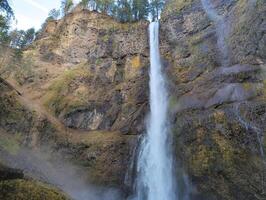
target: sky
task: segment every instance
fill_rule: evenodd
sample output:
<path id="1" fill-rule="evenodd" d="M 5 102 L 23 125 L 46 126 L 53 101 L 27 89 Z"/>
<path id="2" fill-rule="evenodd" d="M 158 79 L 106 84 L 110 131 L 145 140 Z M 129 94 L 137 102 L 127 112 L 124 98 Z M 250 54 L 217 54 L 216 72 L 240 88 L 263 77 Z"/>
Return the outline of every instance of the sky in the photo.
<path id="1" fill-rule="evenodd" d="M 10 4 L 14 11 L 16 20 L 12 23 L 12 29 L 21 29 L 25 30 L 33 27 L 37 30 L 39 29 L 47 17 L 50 10 L 54 8 L 58 9 L 59 7 L 60 9 L 61 0 L 9 0 Z M 74 0 L 75 3 L 79 2 L 77 1 L 79 0 Z"/>

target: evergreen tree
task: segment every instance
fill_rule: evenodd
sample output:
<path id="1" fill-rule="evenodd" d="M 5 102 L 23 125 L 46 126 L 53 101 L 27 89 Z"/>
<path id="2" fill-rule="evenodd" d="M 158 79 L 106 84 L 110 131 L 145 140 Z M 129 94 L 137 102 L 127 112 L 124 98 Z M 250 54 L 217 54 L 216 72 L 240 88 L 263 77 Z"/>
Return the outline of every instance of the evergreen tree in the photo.
<path id="1" fill-rule="evenodd" d="M 28 46 L 34 41 L 35 37 L 35 32 L 34 28 L 32 28 L 25 31 L 23 30 L 15 30 L 10 33 L 10 38 L 11 42 L 10 45 L 12 48 L 21 49 L 19 50 L 23 49 Z"/>
<path id="2" fill-rule="evenodd" d="M 132 17 L 134 21 L 137 21 L 143 19 L 147 19 L 149 14 L 149 4 L 148 0 L 133 0 L 132 5 Z"/>
<path id="3" fill-rule="evenodd" d="M 150 5 L 150 12 L 152 19 L 152 21 L 157 20 L 159 19 L 161 11 L 162 10 L 164 5 L 164 1 L 162 0 L 151 0 Z"/>
<path id="4" fill-rule="evenodd" d="M 35 29 L 33 28 L 31 28 L 27 30 L 24 32 L 23 42 L 22 43 L 22 48 L 24 48 L 30 45 L 34 41 L 35 37 Z"/>
<path id="5" fill-rule="evenodd" d="M 74 4 L 73 1 L 74 0 L 62 0 L 61 5 L 62 12 L 64 16 L 69 13 Z"/>
<path id="6" fill-rule="evenodd" d="M 47 20 L 57 20 L 59 18 L 60 14 L 60 10 L 54 9 L 53 9 L 49 12 Z"/>
<path id="7" fill-rule="evenodd" d="M 88 8 L 91 10 L 97 11 L 98 10 L 97 5 L 97 0 L 89 0 L 88 4 Z"/>
<path id="8" fill-rule="evenodd" d="M 113 12 L 115 4 L 114 0 L 96 0 L 96 4 L 97 6 L 96 10 L 103 13 L 111 15 L 113 15 Z"/>
<path id="9" fill-rule="evenodd" d="M 8 0 L 0 0 L 0 14 L 2 15 L 6 15 L 8 18 L 14 15 L 13 12 L 13 11 L 9 4 Z"/>
<path id="10" fill-rule="evenodd" d="M 89 4 L 89 0 L 81 0 L 80 5 L 82 5 L 82 7 L 86 9 L 87 7 L 88 9 Z"/>
<path id="11" fill-rule="evenodd" d="M 7 44 L 9 40 L 8 29 L 9 31 L 9 22 L 7 18 L 1 15 L 0 16 L 0 45 L 5 44 Z"/>
<path id="12" fill-rule="evenodd" d="M 14 17 L 13 11 L 9 4 L 7 0 L 0 0 L 0 43 L 1 45 L 5 44 L 6 45 L 9 41 L 9 36 L 8 34 L 9 26 L 10 19 L 13 15 Z"/>
<path id="13" fill-rule="evenodd" d="M 132 11 L 131 2 L 127 0 L 118 0 L 116 8 L 116 13 L 115 15 L 119 21 L 124 22 L 128 22 L 132 21 L 133 17 L 132 16 Z"/>

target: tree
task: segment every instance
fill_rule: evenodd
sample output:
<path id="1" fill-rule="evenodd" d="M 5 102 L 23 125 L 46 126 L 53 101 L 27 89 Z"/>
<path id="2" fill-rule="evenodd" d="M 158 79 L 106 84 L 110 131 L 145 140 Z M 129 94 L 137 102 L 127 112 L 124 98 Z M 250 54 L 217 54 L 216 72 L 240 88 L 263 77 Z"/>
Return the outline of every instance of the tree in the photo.
<path id="1" fill-rule="evenodd" d="M 5 13 L 5 15 L 9 18 L 14 15 L 13 11 L 9 4 L 8 0 L 0 0 L 0 11 Z"/>
<path id="2" fill-rule="evenodd" d="M 10 41 L 11 39 L 10 45 L 12 48 L 19 49 L 23 49 L 28 46 L 34 41 L 35 37 L 35 32 L 34 28 L 32 28 L 25 31 L 23 30 L 15 30 L 10 33 Z"/>
<path id="3" fill-rule="evenodd" d="M 60 10 L 56 9 L 53 9 L 49 12 L 47 20 L 57 20 L 59 18 L 60 14 Z"/>
<path id="4" fill-rule="evenodd" d="M 35 29 L 33 28 L 31 28 L 27 30 L 24 32 L 23 42 L 22 43 L 22 48 L 24 48 L 30 45 L 34 41 L 35 37 Z"/>
<path id="5" fill-rule="evenodd" d="M 107 14 L 112 16 L 112 15 L 114 11 L 115 5 L 115 1 L 113 0 L 89 0 L 88 3 L 89 1 L 89 6 L 88 6 L 91 10 L 95 10 L 99 12 Z"/>
<path id="6" fill-rule="evenodd" d="M 74 0 L 62 0 L 61 5 L 62 12 L 64 16 L 68 13 L 69 13 L 74 4 L 73 1 Z"/>
<path id="7" fill-rule="evenodd" d="M 1 15 L 0 16 L 0 42 L 1 46 L 3 44 L 7 44 L 9 41 L 9 37 L 8 33 L 9 27 L 9 20 L 5 17 Z"/>
<path id="8" fill-rule="evenodd" d="M 84 9 L 88 8 L 90 0 L 81 0 L 80 4 L 80 6 L 81 4 Z"/>
<path id="9" fill-rule="evenodd" d="M 6 44 L 4 45 L 8 44 L 9 40 L 8 32 L 9 28 L 10 19 L 13 15 L 14 17 L 13 11 L 9 4 L 7 0 L 0 0 L 0 43 L 1 45 Z"/>
<path id="10" fill-rule="evenodd" d="M 152 0 L 150 3 L 150 12 L 152 17 L 152 21 L 157 20 L 159 19 L 161 11 L 162 10 L 164 5 L 164 1 L 162 0 Z"/>
<path id="11" fill-rule="evenodd" d="M 119 21 L 123 22 L 127 22 L 132 21 L 132 9 L 129 1 L 127 0 L 118 0 L 116 10 L 116 17 Z"/>
<path id="12" fill-rule="evenodd" d="M 148 0 L 133 0 L 132 5 L 132 15 L 133 21 L 138 21 L 143 19 L 147 19 L 149 14 L 149 4 Z"/>

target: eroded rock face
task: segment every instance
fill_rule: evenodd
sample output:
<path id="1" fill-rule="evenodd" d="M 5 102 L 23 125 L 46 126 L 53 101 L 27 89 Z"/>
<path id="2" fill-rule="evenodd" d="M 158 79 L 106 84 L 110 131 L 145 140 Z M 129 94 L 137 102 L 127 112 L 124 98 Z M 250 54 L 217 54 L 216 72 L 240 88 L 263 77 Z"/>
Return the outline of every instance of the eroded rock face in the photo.
<path id="1" fill-rule="evenodd" d="M 190 177 L 197 191 L 192 194 L 192 199 L 260 199 L 264 198 L 266 166 L 263 162 L 262 154 L 266 147 L 265 124 L 266 117 L 265 90 L 265 65 L 266 59 L 265 42 L 266 4 L 262 1 L 211 1 L 218 13 L 223 15 L 226 28 L 225 42 L 228 52 L 228 66 L 222 66 L 221 51 L 218 47 L 217 25 L 209 19 L 202 6 L 200 0 L 192 0 L 190 1 L 170 1 L 166 7 L 162 17 L 161 28 L 161 50 L 169 80 L 169 87 L 171 92 L 170 105 L 175 124 L 174 129 L 177 155 Z"/>
<path id="2" fill-rule="evenodd" d="M 147 111 L 148 88 L 146 87 L 148 84 L 148 40 L 147 33 L 148 23 L 144 21 L 136 23 L 126 23 L 122 24 L 117 22 L 108 16 L 85 10 L 77 10 L 68 15 L 63 19 L 57 22 L 53 21 L 49 22 L 43 32 L 32 48 L 28 53 L 32 55 L 33 53 L 37 54 L 37 63 L 39 58 L 45 62 L 56 63 L 70 71 L 61 73 L 44 94 L 43 103 L 58 116 L 65 125 L 72 128 L 87 130 L 119 130 L 126 133 L 139 133 L 143 131 L 143 121 L 144 115 L 139 114 Z"/>
<path id="3" fill-rule="evenodd" d="M 21 96 L 15 91 L 13 87 L 6 82 L 0 81 L 0 102 L 1 108 L 0 117 L 0 180 L 23 178 L 23 174 L 19 171 L 8 170 L 1 166 L 2 160 L 5 164 L 8 160 L 11 167 L 13 165 L 30 171 L 34 171 L 31 177 L 37 179 L 45 177 L 45 172 L 41 171 L 35 170 L 34 166 L 34 162 L 40 162 L 28 156 L 27 149 L 33 149 L 52 156 L 54 160 L 62 160 L 67 163 L 70 162 L 80 167 L 80 169 L 86 172 L 83 178 L 87 180 L 91 183 L 96 183 L 100 185 L 109 185 L 122 187 L 130 158 L 131 152 L 136 144 L 137 137 L 133 135 L 125 135 L 118 131 L 114 132 L 108 131 L 84 131 L 68 128 L 56 121 L 47 113 L 43 113 L 37 108 L 32 107 L 33 102 L 29 102 L 25 101 L 26 95 Z M 12 188 L 21 187 L 27 187 L 27 181 L 20 185 L 12 185 Z M 5 198 L 9 191 L 5 191 L 3 194 Z M 17 194 L 11 197 L 16 198 Z M 7 182 L 2 187 L 6 187 Z M 12 163 L 9 157 L 11 157 Z"/>
<path id="4" fill-rule="evenodd" d="M 20 146 L 39 149 L 72 162 L 87 172 L 84 177 L 94 184 L 123 187 L 124 179 L 129 163 L 131 152 L 136 144 L 137 134 L 142 133 L 144 126 L 144 119 L 148 105 L 148 68 L 149 62 L 148 53 L 147 22 L 129 23 L 120 23 L 105 15 L 81 9 L 77 9 L 61 20 L 48 22 L 32 46 L 23 52 L 23 59 L 5 74 L 5 81 L 0 80 L 0 103 L 1 107 L 0 116 L 0 150 L 20 156 Z M 16 87 L 21 93 L 19 95 L 12 85 Z"/>

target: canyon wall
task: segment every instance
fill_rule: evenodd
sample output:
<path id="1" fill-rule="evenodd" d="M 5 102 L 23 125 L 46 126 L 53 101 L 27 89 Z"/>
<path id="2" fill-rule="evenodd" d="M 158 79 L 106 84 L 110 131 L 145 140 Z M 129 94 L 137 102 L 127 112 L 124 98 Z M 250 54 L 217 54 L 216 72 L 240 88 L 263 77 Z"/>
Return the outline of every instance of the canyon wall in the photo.
<path id="1" fill-rule="evenodd" d="M 266 110 L 265 95 L 265 71 L 266 51 L 265 47 L 266 41 L 265 27 L 266 23 L 266 6 L 264 1 L 248 1 L 244 0 L 234 1 L 209 1 L 218 14 L 224 16 L 223 30 L 219 29 L 221 22 L 217 24 L 209 18 L 202 5 L 200 0 L 182 1 L 169 1 L 162 15 L 161 30 L 161 49 L 171 90 L 170 103 L 170 111 L 173 118 L 173 131 L 175 138 L 175 144 L 177 156 L 187 172 L 195 188 L 193 199 L 265 199 L 265 159 L 264 154 L 266 142 L 265 131 Z M 224 33 L 224 44 L 227 50 L 228 64 L 222 67 L 222 53 L 218 43 L 220 35 Z"/>
<path id="2" fill-rule="evenodd" d="M 22 148 L 39 149 L 58 158 L 72 162 L 86 172 L 85 177 L 91 182 L 99 185 L 116 186 L 128 192 L 135 174 L 128 174 L 139 135 L 144 133 L 145 117 L 148 113 L 148 77 L 149 67 L 148 22 L 144 21 L 133 23 L 120 23 L 108 16 L 85 10 L 76 10 L 60 20 L 48 22 L 38 36 L 35 42 L 23 52 L 22 58 L 17 61 L 2 58 L 10 58 L 11 50 L 0 56 L 5 64 L 1 65 L 0 94 L 0 145 L 1 163 L 5 162 L 5 155 L 16 158 Z M 225 28 L 224 35 L 228 58 L 228 66 L 222 66 L 222 53 L 217 43 L 218 39 L 217 26 L 204 11 L 200 0 L 169 0 L 162 14 L 160 28 L 160 43 L 163 65 L 168 79 L 169 95 L 169 117 L 174 138 L 174 146 L 177 163 L 187 174 L 191 184 L 192 199 L 216 200 L 261 199 L 265 198 L 265 186 L 266 169 L 263 157 L 266 143 L 265 130 L 266 105 L 265 101 L 266 21 L 266 6 L 263 0 L 251 1 L 244 0 L 232 1 L 212 1 L 215 9 L 220 15 L 224 15 Z"/>

